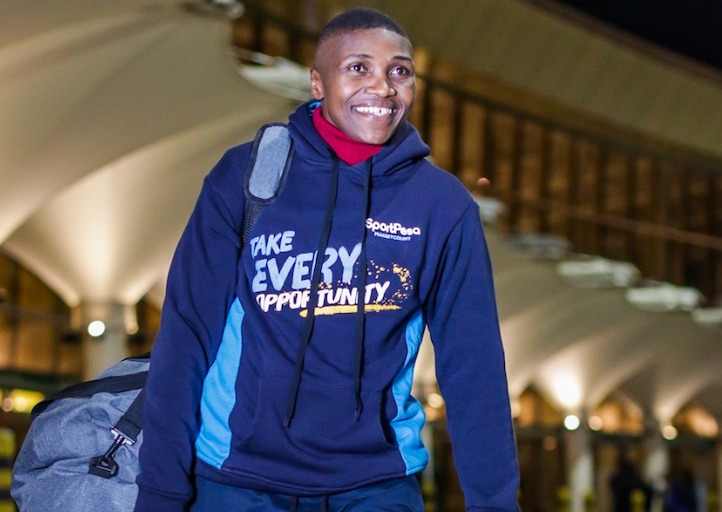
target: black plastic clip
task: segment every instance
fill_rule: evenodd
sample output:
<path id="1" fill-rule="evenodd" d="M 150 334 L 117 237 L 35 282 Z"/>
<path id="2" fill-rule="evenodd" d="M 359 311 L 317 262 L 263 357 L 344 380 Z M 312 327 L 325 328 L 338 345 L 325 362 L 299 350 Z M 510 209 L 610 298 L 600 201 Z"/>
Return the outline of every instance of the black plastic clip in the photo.
<path id="1" fill-rule="evenodd" d="M 121 435 L 117 435 L 113 443 L 104 455 L 95 457 L 91 460 L 89 467 L 89 474 L 95 475 L 107 479 L 111 478 L 117 475 L 119 467 L 113 457 L 119 448 L 126 443 L 126 438 Z"/>

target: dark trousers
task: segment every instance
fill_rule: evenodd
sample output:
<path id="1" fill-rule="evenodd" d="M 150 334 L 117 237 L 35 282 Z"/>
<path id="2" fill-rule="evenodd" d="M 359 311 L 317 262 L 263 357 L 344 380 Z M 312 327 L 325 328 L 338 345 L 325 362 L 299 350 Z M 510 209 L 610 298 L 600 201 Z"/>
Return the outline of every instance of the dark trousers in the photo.
<path id="1" fill-rule="evenodd" d="M 298 497 L 281 494 L 259 492 L 225 485 L 198 477 L 196 484 L 197 494 L 195 503 L 191 507 L 191 512 L 214 512 L 218 511 L 231 512 L 364 512 L 424 512 L 423 498 L 415 475 L 404 478 L 391 480 L 328 496 Z"/>

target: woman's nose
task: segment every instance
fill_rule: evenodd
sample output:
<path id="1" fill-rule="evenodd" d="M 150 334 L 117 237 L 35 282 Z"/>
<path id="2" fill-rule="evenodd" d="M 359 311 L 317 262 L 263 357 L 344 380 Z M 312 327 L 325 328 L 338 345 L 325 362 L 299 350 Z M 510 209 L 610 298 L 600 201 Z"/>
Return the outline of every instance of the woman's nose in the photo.
<path id="1" fill-rule="evenodd" d="M 387 97 L 396 95 L 396 91 L 390 83 L 387 77 L 378 77 L 373 79 L 371 83 L 367 87 L 367 92 L 373 94 L 377 95 L 381 97 Z"/>

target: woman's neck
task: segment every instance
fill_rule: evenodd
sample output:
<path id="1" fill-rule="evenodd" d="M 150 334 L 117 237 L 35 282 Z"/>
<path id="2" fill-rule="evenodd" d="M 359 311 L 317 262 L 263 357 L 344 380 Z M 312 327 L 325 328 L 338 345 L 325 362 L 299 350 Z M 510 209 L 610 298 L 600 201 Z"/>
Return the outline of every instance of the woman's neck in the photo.
<path id="1" fill-rule="evenodd" d="M 327 120 L 322 115 L 322 106 L 320 106 L 313 111 L 312 118 L 313 123 L 316 129 L 323 139 L 343 162 L 349 165 L 354 165 L 364 161 L 373 156 L 381 150 L 384 145 L 369 144 L 356 140 L 350 137 Z"/>

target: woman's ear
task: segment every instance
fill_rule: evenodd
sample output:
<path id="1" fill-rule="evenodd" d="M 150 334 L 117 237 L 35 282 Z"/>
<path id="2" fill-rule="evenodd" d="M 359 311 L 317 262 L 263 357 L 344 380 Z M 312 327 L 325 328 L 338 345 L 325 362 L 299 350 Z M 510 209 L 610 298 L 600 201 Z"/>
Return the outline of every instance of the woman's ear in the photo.
<path id="1" fill-rule="evenodd" d="M 322 100 L 325 95 L 321 78 L 320 73 L 315 68 L 310 70 L 310 91 L 313 98 L 317 100 Z"/>

